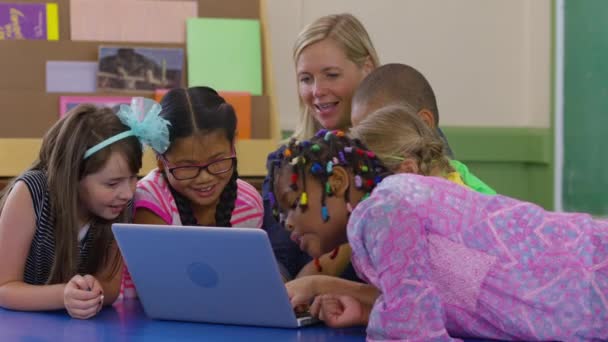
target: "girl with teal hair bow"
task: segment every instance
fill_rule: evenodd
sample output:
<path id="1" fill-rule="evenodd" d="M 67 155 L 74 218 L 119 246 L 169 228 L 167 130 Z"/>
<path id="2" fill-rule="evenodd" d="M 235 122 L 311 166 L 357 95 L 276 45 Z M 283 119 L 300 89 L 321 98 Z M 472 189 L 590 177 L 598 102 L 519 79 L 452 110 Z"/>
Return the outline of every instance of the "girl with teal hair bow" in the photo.
<path id="1" fill-rule="evenodd" d="M 153 170 L 138 182 L 134 202 L 136 223 L 170 225 L 199 225 L 225 227 L 261 228 L 263 216 L 263 206 L 261 196 L 253 186 L 238 178 L 237 161 L 235 146 L 237 135 L 237 117 L 233 107 L 229 104 L 214 90 L 208 87 L 194 87 L 185 89 L 181 88 L 169 91 L 161 101 L 162 109 L 159 116 L 169 121 L 169 148 L 154 148 L 157 156 L 158 168 Z M 123 276 L 124 298 L 131 298 L 137 295 L 127 270 Z"/>
<path id="2" fill-rule="evenodd" d="M 161 107 L 147 99 L 135 98 L 130 106 L 122 106 L 117 114 L 108 108 L 100 108 L 87 104 L 80 105 L 50 128 L 44 137 L 38 158 L 29 169 L 14 179 L 4 192 L 0 200 L 0 307 L 14 310 L 35 311 L 66 309 L 72 317 L 86 319 L 95 316 L 103 306 L 113 303 L 119 295 L 122 261 L 111 231 L 111 223 L 128 221 L 138 172 L 142 164 L 142 142 L 161 150 L 167 146 L 168 123 L 158 116 Z"/>

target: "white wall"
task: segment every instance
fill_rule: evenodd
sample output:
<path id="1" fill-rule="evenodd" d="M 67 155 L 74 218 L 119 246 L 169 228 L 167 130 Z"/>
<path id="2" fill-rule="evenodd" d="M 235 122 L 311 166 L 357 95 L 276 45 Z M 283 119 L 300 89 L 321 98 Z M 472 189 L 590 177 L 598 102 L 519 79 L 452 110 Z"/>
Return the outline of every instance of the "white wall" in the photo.
<path id="1" fill-rule="evenodd" d="M 359 18 L 368 30 L 377 49 L 382 63 L 397 62 L 409 64 L 421 70 L 429 80 L 437 95 L 442 126 L 550 127 L 550 87 L 551 9 L 550 0 L 316 0 L 266 0 L 274 69 L 275 89 L 281 128 L 293 129 L 298 113 L 297 97 L 294 68 L 292 58 L 292 45 L 300 29 L 320 16 L 333 13 L 350 12 Z"/>

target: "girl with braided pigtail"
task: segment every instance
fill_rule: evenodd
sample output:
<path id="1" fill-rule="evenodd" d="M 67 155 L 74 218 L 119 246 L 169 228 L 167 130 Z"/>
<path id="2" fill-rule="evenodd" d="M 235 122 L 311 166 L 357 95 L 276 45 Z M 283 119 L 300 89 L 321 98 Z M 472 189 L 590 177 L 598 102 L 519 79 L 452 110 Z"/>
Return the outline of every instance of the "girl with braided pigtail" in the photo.
<path id="1" fill-rule="evenodd" d="M 269 196 L 275 215 L 280 216 L 283 223 L 288 230 L 292 230 L 291 237 L 301 248 L 314 258 L 318 258 L 323 254 L 335 251 L 338 246 L 347 242 L 345 236 L 338 231 L 322 228 L 328 226 L 345 227 L 352 210 L 361 199 L 366 198 L 378 183 L 390 173 L 373 152 L 369 151 L 359 140 L 350 139 L 341 131 L 320 130 L 311 140 L 303 141 L 292 140 L 286 147 L 282 155 L 270 163 L 272 191 Z M 315 284 L 327 284 L 329 289 L 341 283 L 342 279 L 323 275 L 303 277 L 287 283 L 288 292 L 295 307 L 310 299 L 312 295 L 290 290 L 290 283 L 316 279 Z M 365 301 L 372 303 L 377 295 L 375 288 L 369 285 L 343 280 L 348 283 L 352 283 L 353 295 L 361 293 Z M 310 216 L 305 222 L 307 229 L 294 231 L 294 224 L 287 213 L 296 213 Z M 315 293 L 325 293 L 325 289 L 310 289 Z M 331 241 L 331 248 L 327 247 L 326 241 Z M 324 233 L 333 232 L 331 236 Z"/>
<path id="2" fill-rule="evenodd" d="M 147 224 L 178 225 L 195 225 L 227 227 L 260 228 L 262 224 L 263 208 L 261 196 L 253 186 L 239 179 L 237 169 L 237 157 L 235 152 L 237 117 L 233 107 L 229 104 L 213 89 L 206 87 L 194 87 L 186 89 L 173 89 L 162 98 L 160 116 L 169 122 L 169 144 L 165 151 L 157 151 L 158 168 L 153 170 L 138 183 L 135 195 L 135 222 Z M 125 271 L 123 285 L 124 297 L 135 297 L 136 293 L 129 274 Z"/>
<path id="3" fill-rule="evenodd" d="M 357 174 L 354 180 L 359 188 L 369 188 L 374 179 L 372 173 L 374 165 L 378 163 L 376 156 L 370 152 L 363 153 L 364 147 L 358 139 L 344 146 L 345 136 L 341 130 L 331 131 L 323 129 L 317 133 L 315 139 L 324 139 L 327 151 L 321 151 L 320 144 L 313 144 L 309 141 L 298 142 L 294 139 L 282 155 L 290 159 L 290 164 L 293 168 L 290 178 L 292 188 L 297 188 L 297 182 L 299 178 L 305 184 L 306 179 L 303 175 L 305 171 L 300 162 L 305 161 L 312 161 L 309 171 L 318 178 L 324 188 L 321 197 L 321 215 L 325 221 L 329 219 L 329 214 L 325 206 L 328 197 L 332 196 L 333 192 L 329 182 L 329 177 L 332 173 L 333 166 L 351 163 L 356 166 Z M 347 267 L 350 256 L 350 249 L 346 243 L 340 260 L 333 260 L 341 250 L 339 245 L 329 254 L 323 257 L 325 265 L 330 265 L 330 271 L 324 272 L 325 268 L 321 265 L 319 257 L 313 258 L 313 263 L 318 273 L 331 275 L 340 274 Z M 325 162 L 320 160 L 327 155 L 336 156 Z M 301 157 L 290 158 L 293 152 L 302 153 Z M 350 208 L 349 193 L 345 193 L 345 199 Z M 305 204 L 308 197 L 305 191 L 302 196 Z M 275 160 L 270 163 L 276 165 L 280 160 Z M 341 268 L 342 271 L 334 271 Z"/>

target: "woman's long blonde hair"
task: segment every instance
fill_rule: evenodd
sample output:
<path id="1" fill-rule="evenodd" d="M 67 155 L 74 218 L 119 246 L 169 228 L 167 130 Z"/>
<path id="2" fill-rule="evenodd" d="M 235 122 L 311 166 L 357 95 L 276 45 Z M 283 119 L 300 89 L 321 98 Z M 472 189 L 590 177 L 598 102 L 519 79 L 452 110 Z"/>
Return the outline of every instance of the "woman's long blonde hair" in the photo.
<path id="1" fill-rule="evenodd" d="M 342 48 L 348 59 L 361 68 L 369 58 L 375 68 L 379 66 L 379 59 L 368 33 L 362 24 L 357 18 L 350 14 L 345 13 L 325 16 L 318 19 L 304 28 L 299 34 L 294 45 L 293 52 L 293 56 L 294 64 L 296 64 L 303 50 L 309 46 L 325 39 L 330 39 L 336 43 Z M 301 98 L 299 98 L 300 114 L 299 120 L 292 136 L 299 140 L 308 139 L 314 135 L 318 130 L 322 128 L 310 113 L 310 109 L 304 104 Z"/>
<path id="2" fill-rule="evenodd" d="M 444 174 L 454 171 L 449 162 L 443 142 L 436 132 L 427 126 L 417 114 L 416 110 L 410 104 L 400 103 L 380 108 L 367 116 L 356 126 L 351 129 L 350 133 L 353 137 L 361 140 L 368 148 L 376 153 L 379 159 L 390 169 L 395 171 L 405 158 L 413 158 L 417 161 L 421 174 L 430 176 L 434 170 Z"/>
<path id="3" fill-rule="evenodd" d="M 99 108 L 93 105 L 80 105 L 68 113 L 65 117 L 52 126 L 44 136 L 38 158 L 26 171 L 37 170 L 44 171 L 47 177 L 54 231 L 54 258 L 47 284 L 64 283 L 77 274 L 79 266 L 78 240 L 77 236 L 79 230 L 78 217 L 80 201 L 78 197 L 79 182 L 86 176 L 101 170 L 114 152 L 122 153 L 132 173 L 136 174 L 142 166 L 142 147 L 138 140 L 132 136 L 118 141 L 83 159 L 86 150 L 106 139 L 129 129 L 110 108 Z M 114 260 L 112 276 L 119 268 L 120 258 L 109 253 L 113 237 L 110 226 L 114 222 L 127 222 L 130 214 L 125 210 L 118 218 L 111 222 L 99 218 L 91 224 L 90 234 L 95 234 L 92 248 L 89 252 L 87 262 L 83 267 L 91 274 L 97 272 L 109 260 Z M 0 195 L 0 214 L 7 198 L 17 179 L 16 177 Z"/>

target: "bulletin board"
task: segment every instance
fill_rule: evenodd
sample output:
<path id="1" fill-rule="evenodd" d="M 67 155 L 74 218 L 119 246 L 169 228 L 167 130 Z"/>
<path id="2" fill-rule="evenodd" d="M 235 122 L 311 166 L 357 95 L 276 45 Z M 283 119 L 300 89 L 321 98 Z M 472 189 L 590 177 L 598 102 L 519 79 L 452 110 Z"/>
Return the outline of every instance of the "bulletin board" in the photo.
<path id="1" fill-rule="evenodd" d="M 46 93 L 46 61 L 97 61 L 99 45 L 151 47 L 180 47 L 186 50 L 186 44 L 165 44 L 132 42 L 72 41 L 70 35 L 70 0 L 17 0 L 8 1 L 0 0 L 0 2 L 53 2 L 58 4 L 59 24 L 59 41 L 23 40 L 10 40 L 0 41 L 0 120 L 0 178 L 13 177 L 25 170 L 36 157 L 40 146 L 42 135 L 59 119 L 59 97 L 63 95 L 76 96 L 81 95 L 124 96 L 124 94 L 112 92 L 100 92 L 83 94 L 73 93 Z M 264 14 L 265 0 L 192 0 L 198 3 L 198 17 L 260 19 L 262 46 L 263 94 L 258 96 L 252 96 L 251 139 L 237 141 L 237 151 L 239 155 L 239 175 L 256 177 L 266 175 L 265 164 L 267 154 L 275 148 L 280 138 L 274 101 L 272 97 L 272 77 L 269 56 L 269 41 Z M 155 166 L 154 155 L 149 151 L 145 154 L 142 175 Z M 151 93 L 132 93 L 129 95 L 153 97 Z M 169 0 L 121 0 L 125 1 L 171 1 Z M 187 85 L 185 72 L 183 86 Z"/>

